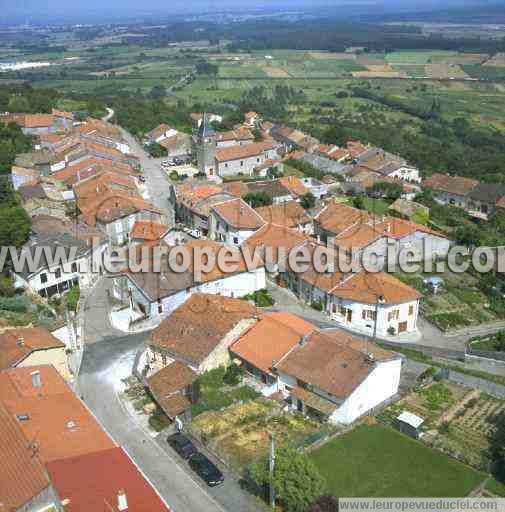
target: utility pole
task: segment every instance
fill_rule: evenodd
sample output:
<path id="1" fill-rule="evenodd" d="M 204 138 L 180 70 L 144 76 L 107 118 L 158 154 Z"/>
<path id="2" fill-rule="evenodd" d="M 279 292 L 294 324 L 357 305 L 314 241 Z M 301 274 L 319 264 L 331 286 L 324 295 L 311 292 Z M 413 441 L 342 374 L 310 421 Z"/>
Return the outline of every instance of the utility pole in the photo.
<path id="1" fill-rule="evenodd" d="M 271 508 L 275 508 L 275 501 L 274 480 L 275 458 L 275 443 L 274 436 L 271 432 L 269 435 L 270 442 L 269 459 L 269 501 Z"/>

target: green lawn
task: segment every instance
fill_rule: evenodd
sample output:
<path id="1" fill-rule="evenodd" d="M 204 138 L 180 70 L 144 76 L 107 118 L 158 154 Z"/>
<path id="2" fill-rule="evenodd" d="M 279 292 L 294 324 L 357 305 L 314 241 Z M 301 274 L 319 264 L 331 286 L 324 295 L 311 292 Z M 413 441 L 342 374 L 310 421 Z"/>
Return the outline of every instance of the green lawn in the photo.
<path id="1" fill-rule="evenodd" d="M 458 497 L 467 495 L 484 480 L 485 475 L 474 470 L 390 428 L 378 425 L 371 426 L 361 425 L 352 431 L 333 440 L 311 454 L 311 458 L 326 479 L 329 492 L 338 497 L 440 497 L 449 496 Z"/>
<path id="2" fill-rule="evenodd" d="M 382 215 L 386 214 L 390 203 L 384 200 L 380 199 L 374 199 L 367 197 L 364 200 L 364 205 L 365 209 L 369 211 L 378 215 Z"/>

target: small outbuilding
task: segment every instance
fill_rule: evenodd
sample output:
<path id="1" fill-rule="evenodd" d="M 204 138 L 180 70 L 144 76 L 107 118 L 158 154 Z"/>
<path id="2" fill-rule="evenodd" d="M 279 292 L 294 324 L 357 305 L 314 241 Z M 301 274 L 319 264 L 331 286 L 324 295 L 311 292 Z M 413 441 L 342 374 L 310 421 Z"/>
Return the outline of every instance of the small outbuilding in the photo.
<path id="1" fill-rule="evenodd" d="M 403 411 L 396 419 L 396 426 L 401 432 L 414 438 L 419 439 L 422 433 L 422 426 L 424 423 L 424 419 L 414 414 L 407 411 Z"/>

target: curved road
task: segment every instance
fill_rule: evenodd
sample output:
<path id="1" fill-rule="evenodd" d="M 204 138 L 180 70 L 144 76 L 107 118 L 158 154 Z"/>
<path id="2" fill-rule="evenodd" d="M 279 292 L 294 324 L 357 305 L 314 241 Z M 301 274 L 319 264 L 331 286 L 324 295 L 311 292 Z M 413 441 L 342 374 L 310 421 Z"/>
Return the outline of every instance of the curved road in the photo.
<path id="1" fill-rule="evenodd" d="M 88 297 L 84 306 L 85 315 L 84 328 L 86 342 L 77 383 L 77 392 L 115 442 L 124 448 L 168 504 L 177 512 L 256 512 L 262 508 L 254 498 L 241 489 L 236 481 L 228 474 L 224 484 L 215 488 L 208 488 L 191 472 L 187 463 L 168 447 L 164 434 L 155 438 L 140 426 L 125 408 L 117 393 L 121 379 L 131 374 L 136 353 L 150 333 L 127 335 L 111 327 L 108 317 L 107 279 L 103 278 L 96 286 Z"/>

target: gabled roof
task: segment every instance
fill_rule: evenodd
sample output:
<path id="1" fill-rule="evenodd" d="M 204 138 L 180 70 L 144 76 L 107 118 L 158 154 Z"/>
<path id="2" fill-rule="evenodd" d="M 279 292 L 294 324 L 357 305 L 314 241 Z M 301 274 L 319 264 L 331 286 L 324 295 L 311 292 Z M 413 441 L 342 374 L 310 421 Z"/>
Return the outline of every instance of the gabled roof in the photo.
<path id="1" fill-rule="evenodd" d="M 295 201 L 287 201 L 282 203 L 256 208 L 256 212 L 260 215 L 265 222 L 275 224 L 292 228 L 296 228 L 301 225 L 305 225 L 311 221 L 310 217 L 299 203 Z"/>
<path id="2" fill-rule="evenodd" d="M 147 133 L 146 136 L 151 139 L 156 139 L 163 135 L 172 128 L 166 124 L 162 123 Z"/>
<path id="3" fill-rule="evenodd" d="M 37 452 L 42 461 L 46 462 L 88 453 L 114 447 L 115 445 L 83 403 L 72 391 L 53 366 L 30 366 L 6 370 L 0 373 L 0 400 L 12 416 L 28 416 L 27 420 L 18 423 L 26 438 L 37 445 Z M 40 373 L 41 387 L 33 387 L 31 374 L 36 370 Z"/>
<path id="4" fill-rule="evenodd" d="M 0 466 L 0 502 L 4 511 L 18 510 L 50 486 L 49 479 L 41 462 L 30 442 L 24 435 L 19 427 L 19 423 L 12 414 L 7 411 L 0 402 L 0 452 L 2 456 L 2 462 Z"/>
<path id="5" fill-rule="evenodd" d="M 251 252 L 255 250 L 267 247 L 271 247 L 277 252 L 281 248 L 285 248 L 287 255 L 289 251 L 295 247 L 301 245 L 310 240 L 310 238 L 306 235 L 297 230 L 281 225 L 271 223 L 267 223 L 257 231 L 243 243 Z"/>
<path id="6" fill-rule="evenodd" d="M 458 195 L 465 196 L 469 194 L 478 184 L 479 182 L 475 180 L 458 176 L 450 176 L 446 174 L 434 174 L 423 181 L 423 186 L 437 191 L 446 192 Z"/>
<path id="7" fill-rule="evenodd" d="M 276 365 L 277 369 L 309 385 L 324 391 L 339 400 L 345 400 L 368 377 L 375 367 L 375 361 L 391 360 L 400 357 L 395 354 L 384 350 L 372 344 L 367 345 L 360 340 L 340 330 L 327 331 L 315 331 L 304 338 L 303 342 L 298 344 Z M 366 346 L 369 353 L 373 354 L 373 361 L 367 358 Z M 335 408 L 339 405 L 335 402 Z"/>
<path id="8" fill-rule="evenodd" d="M 272 368 L 291 350 L 299 343 L 301 338 L 313 331 L 316 327 L 312 324 L 295 315 L 285 312 L 274 312 L 262 315 L 261 319 L 256 323 L 231 347 L 230 351 L 262 371 L 266 373 L 272 373 Z"/>
<path id="9" fill-rule="evenodd" d="M 255 315 L 255 308 L 249 302 L 239 299 L 234 299 L 222 296 L 197 293 L 191 296 L 183 305 L 178 308 L 151 333 L 150 344 L 168 351 L 174 357 L 197 364 L 201 363 L 212 353 L 224 336 L 244 320 L 252 319 Z"/>
<path id="10" fill-rule="evenodd" d="M 249 129 L 244 127 L 241 127 L 236 129 L 217 133 L 217 141 L 230 141 L 237 140 L 241 141 L 246 140 L 254 140 L 254 137 L 252 133 Z"/>
<path id="11" fill-rule="evenodd" d="M 43 128 L 52 126 L 54 122 L 54 116 L 51 114 L 24 114 L 24 121 L 22 126 L 26 128 Z"/>
<path id="12" fill-rule="evenodd" d="M 220 218 L 233 228 L 241 230 L 256 230 L 264 224 L 263 220 L 259 214 L 240 198 L 237 198 L 214 204 L 211 208 Z"/>
<path id="13" fill-rule="evenodd" d="M 363 303 L 371 304 L 375 304 L 380 301 L 381 304 L 400 304 L 417 300 L 421 298 L 422 294 L 386 272 L 370 273 L 363 270 L 354 274 L 338 283 L 331 289 L 330 294 L 341 298 Z"/>
<path id="14" fill-rule="evenodd" d="M 148 241 L 160 240 L 168 231 L 168 227 L 163 224 L 146 220 L 139 220 L 135 222 L 135 223 L 130 234 L 130 239 L 142 239 Z"/>
<path id="15" fill-rule="evenodd" d="M 502 198 L 505 197 L 505 186 L 501 184 L 480 183 L 474 187 L 468 196 L 472 199 L 477 201 L 494 205 Z"/>
<path id="16" fill-rule="evenodd" d="M 90 177 L 86 178 L 75 184 L 73 187 L 75 195 L 78 199 L 92 198 L 96 198 L 97 196 L 113 190 L 120 191 L 136 191 L 137 187 L 133 178 L 128 175 L 108 171 L 106 172 L 101 172 Z"/>
<path id="17" fill-rule="evenodd" d="M 335 234 L 339 233 L 356 223 L 366 224 L 370 218 L 370 213 L 352 207 L 342 203 L 335 203 L 331 203 L 318 214 L 313 220 L 322 227 L 326 231 Z"/>
<path id="18" fill-rule="evenodd" d="M 279 178 L 279 182 L 295 196 L 301 196 L 307 194 L 309 191 L 298 177 L 294 176 L 287 176 Z"/>
<path id="19" fill-rule="evenodd" d="M 122 448 L 118 447 L 113 447 L 96 452 L 50 462 L 47 466 L 51 479 L 58 495 L 64 506 L 66 512 L 109 512 L 118 510 L 118 492 L 123 491 L 127 501 L 128 511 L 137 512 L 170 512 L 170 509 L 163 501 Z"/>
<path id="20" fill-rule="evenodd" d="M 0 334 L 0 370 L 6 369 L 17 365 L 32 353 L 40 350 L 61 349 L 65 347 L 63 343 L 51 334 L 47 329 L 40 327 L 32 328 L 19 328 L 6 330 L 4 333 Z"/>
<path id="21" fill-rule="evenodd" d="M 274 150 L 276 146 L 273 142 L 267 141 L 260 142 L 243 145 L 229 146 L 231 147 L 218 148 L 215 153 L 215 157 L 218 162 L 223 162 L 230 161 L 258 156 L 269 150 Z"/>
<path id="22" fill-rule="evenodd" d="M 198 375 L 185 364 L 179 361 L 175 361 L 157 372 L 148 379 L 148 385 L 151 392 L 158 404 L 170 418 L 174 418 L 178 415 L 183 413 L 188 408 L 190 404 L 189 400 L 185 394 L 185 388 L 191 385 L 197 379 Z"/>

